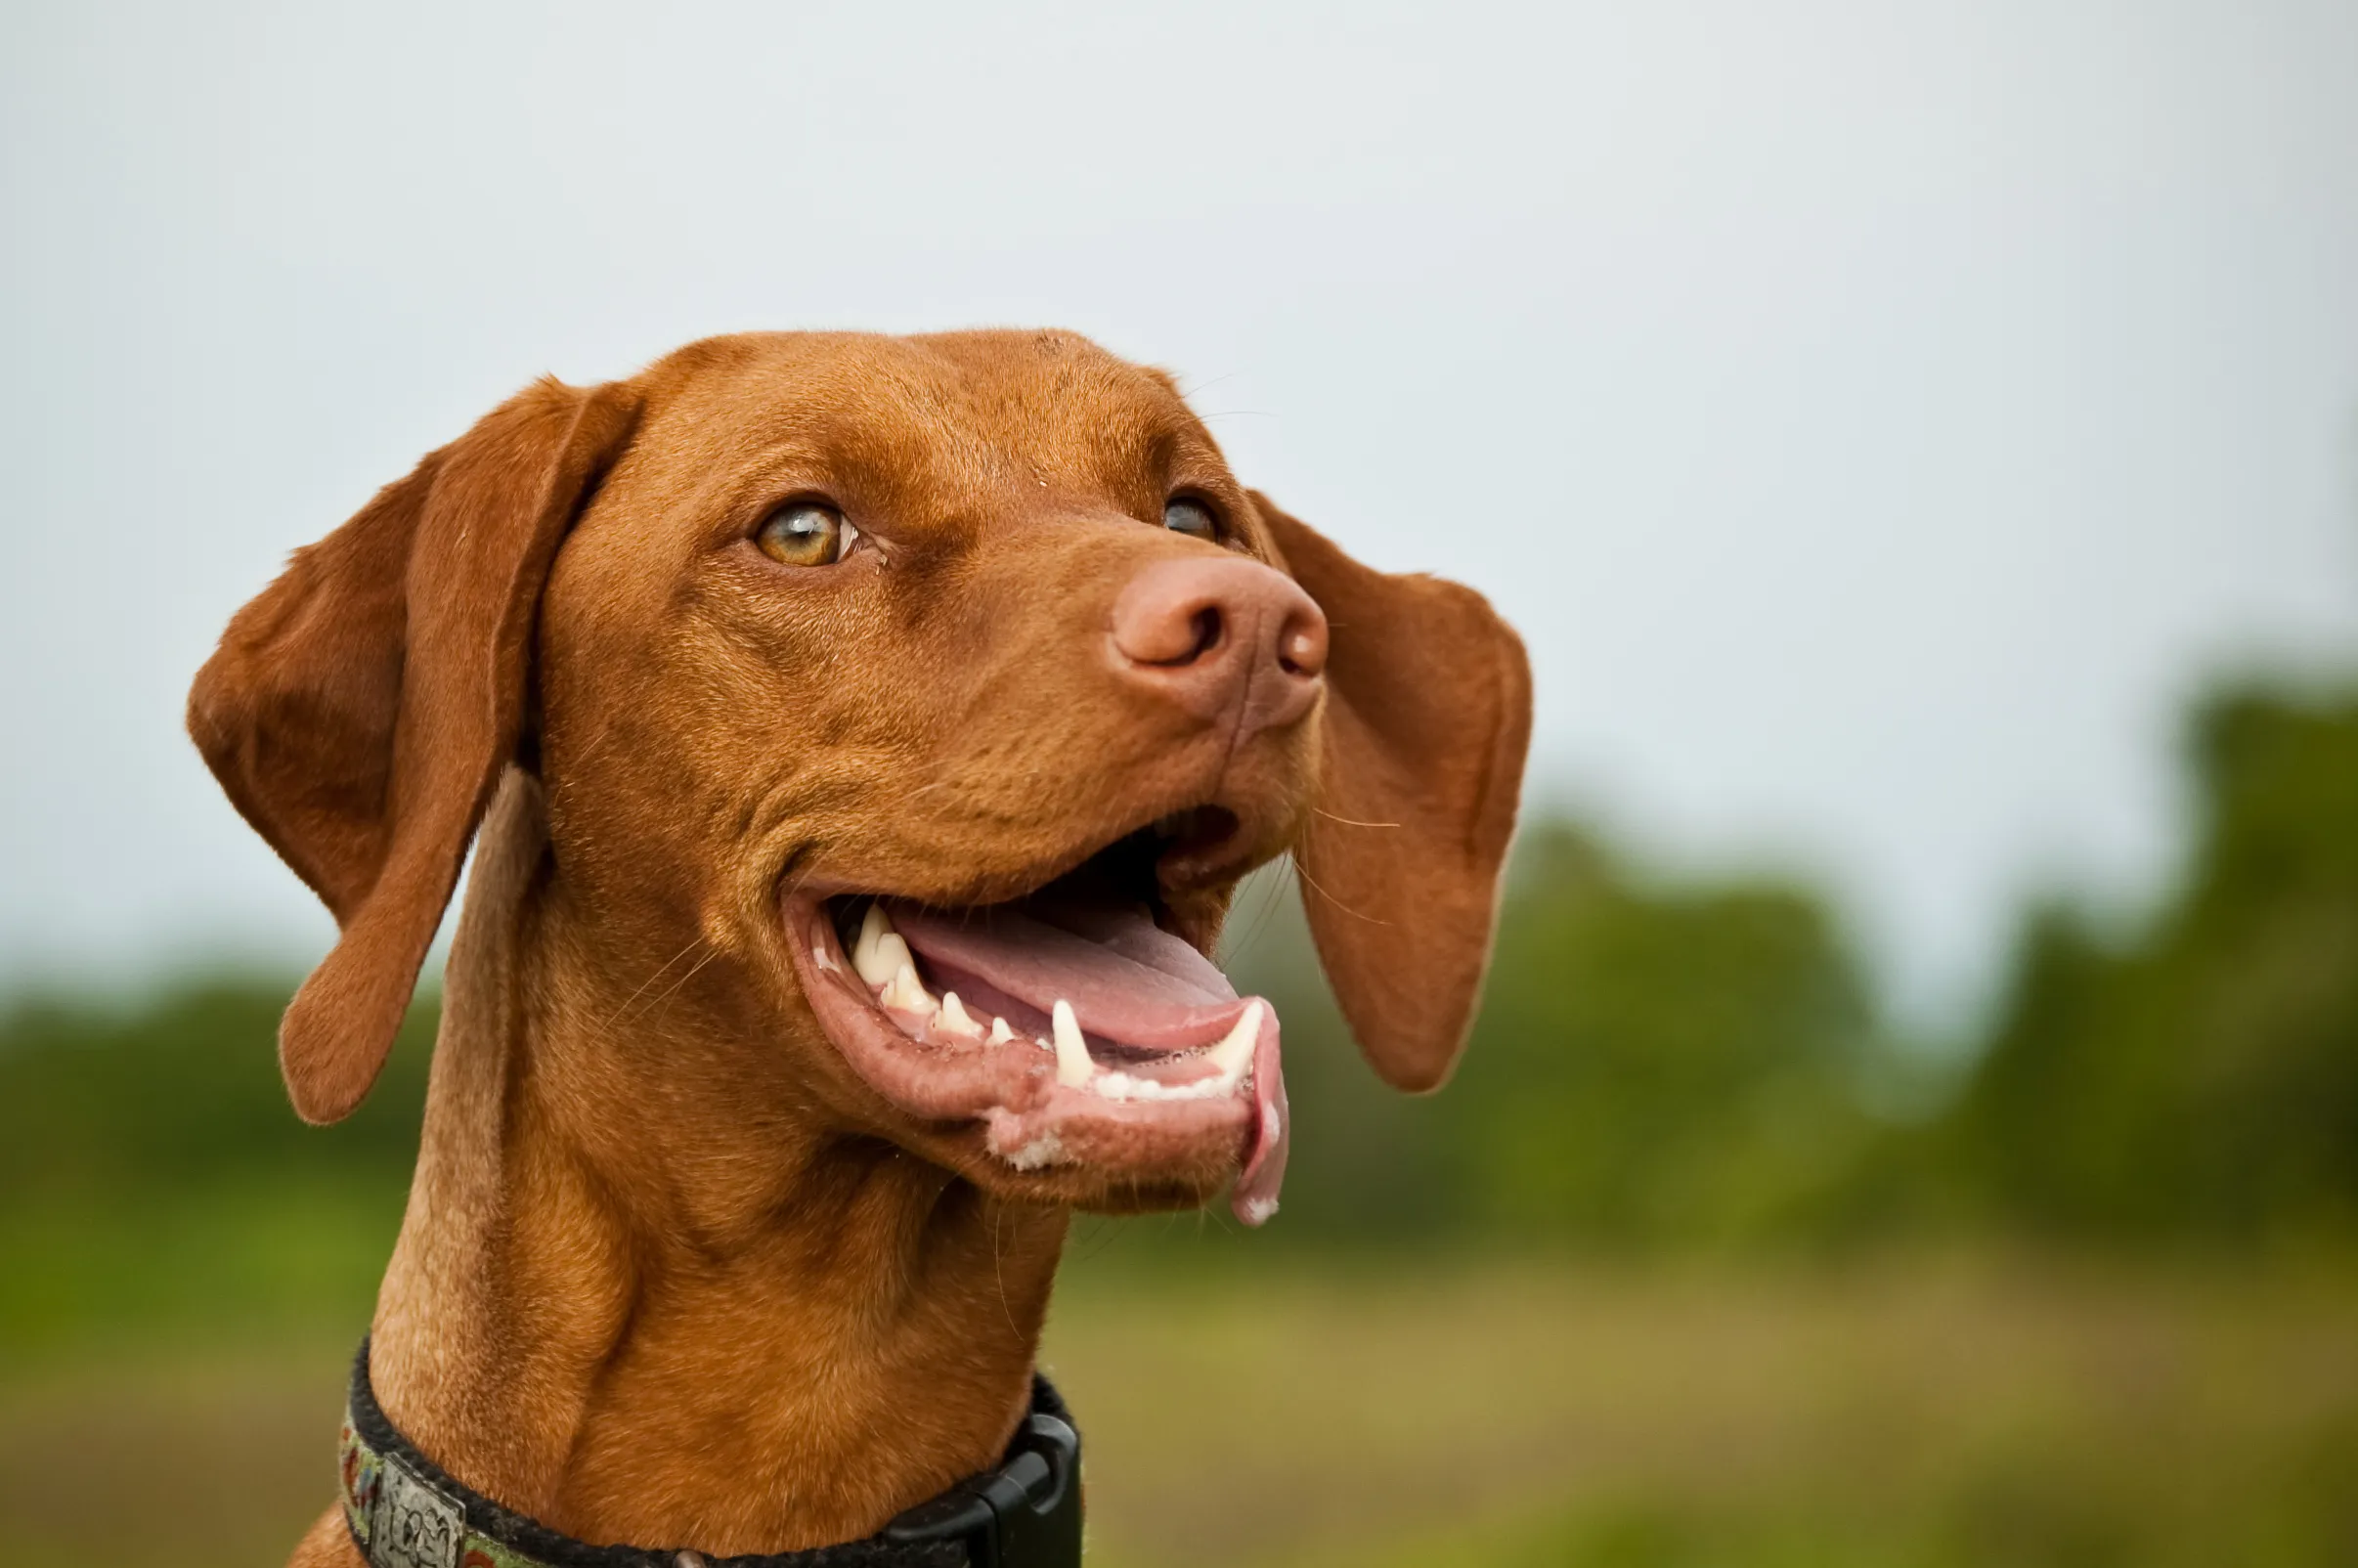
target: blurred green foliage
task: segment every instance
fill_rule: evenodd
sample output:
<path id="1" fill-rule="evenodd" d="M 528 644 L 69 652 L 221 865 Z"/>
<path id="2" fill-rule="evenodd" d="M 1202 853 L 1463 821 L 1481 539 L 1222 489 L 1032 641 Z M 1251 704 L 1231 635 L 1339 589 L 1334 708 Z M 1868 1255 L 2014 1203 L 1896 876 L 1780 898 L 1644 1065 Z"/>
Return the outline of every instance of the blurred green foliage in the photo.
<path id="1" fill-rule="evenodd" d="M 1430 1100 L 1400 1100 L 1358 1065 L 1340 1019 L 1317 979 L 1299 913 L 1282 905 L 1237 966 L 1240 985 L 1268 991 L 1285 1023 L 1288 1080 L 1298 1135 L 1287 1194 L 1287 1223 L 1321 1237 L 1445 1233 L 1478 1240 L 1564 1241 L 1616 1249 L 1723 1242 L 1809 1226 L 1838 1205 L 1841 1188 L 1878 1131 L 1856 1090 L 1885 1046 L 1867 989 L 1824 905 L 1800 888 L 1766 880 L 1682 887 L 1649 887 L 1592 835 L 1562 820 L 1543 820 L 1525 833 L 1509 882 L 1484 1008 L 1456 1079 Z"/>
<path id="2" fill-rule="evenodd" d="M 1989 1214 L 2056 1236 L 2249 1241 L 2286 1234 L 2349 1233 L 2358 1217 L 2358 694 L 2305 698 L 2244 688 L 2206 703 L 2191 728 L 2195 836 L 2179 893 L 2128 938 L 2108 940 L 2098 923 L 2067 902 L 2048 902 L 2026 921 L 1998 1023 L 1940 1138 L 1926 1142 L 1924 1163 Z"/>
<path id="3" fill-rule="evenodd" d="M 2245 684 L 2203 702 L 2190 721 L 2190 840 L 2174 892 L 2132 930 L 2110 932 L 2084 909 L 2051 899 L 2029 911 L 1987 1038 L 1945 1057 L 1894 1036 L 1823 899 L 1789 880 L 1668 883 L 1644 877 L 1569 823 L 1539 822 L 1522 839 L 1486 1004 L 1457 1082 L 1429 1104 L 1394 1101 L 1349 1065 L 1339 1019 L 1307 978 L 1305 937 L 1285 917 L 1244 968 L 1282 1002 L 1299 1137 L 1288 1219 L 1322 1237 L 1399 1228 L 1617 1249 L 1841 1242 L 1962 1232 L 2134 1246 L 2358 1239 L 2358 690 L 2308 694 Z M 1867 1108 L 1916 1098 L 1953 1063 L 1957 1080 L 1919 1122 L 1896 1125 Z"/>
<path id="4" fill-rule="evenodd" d="M 76 1201 L 160 1194 L 247 1180 L 293 1188 L 348 1183 L 405 1188 L 415 1153 L 434 1010 L 430 1000 L 414 1011 L 376 1091 L 357 1114 L 328 1133 L 294 1118 L 277 1073 L 273 1041 L 292 982 L 209 980 L 117 1008 L 83 998 L 31 997 L 0 1021 L 0 1196 Z"/>
<path id="5" fill-rule="evenodd" d="M 292 1116 L 277 1072 L 272 1041 L 291 984 L 255 979 L 169 987 L 147 999 L 113 1007 L 92 999 L 25 998 L 0 1022 L 0 1372 L 65 1342 L 102 1340 L 124 1329 L 208 1329 L 226 1323 L 264 1332 L 329 1320 L 359 1330 L 396 1229 L 414 1163 L 434 1013 L 430 1003 L 414 1010 L 375 1095 L 353 1118 L 333 1129 L 311 1128 Z"/>

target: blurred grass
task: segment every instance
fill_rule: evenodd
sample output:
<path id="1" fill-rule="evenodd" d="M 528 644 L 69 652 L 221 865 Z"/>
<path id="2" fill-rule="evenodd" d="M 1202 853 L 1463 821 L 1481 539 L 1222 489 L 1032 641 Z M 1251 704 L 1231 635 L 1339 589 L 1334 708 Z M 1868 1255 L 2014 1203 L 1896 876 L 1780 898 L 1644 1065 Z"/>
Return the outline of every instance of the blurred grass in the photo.
<path id="1" fill-rule="evenodd" d="M 2252 1266 L 2069 1263 L 1982 1248 L 1823 1267 L 1397 1257 L 1312 1266 L 1207 1245 L 1201 1269 L 1168 1240 L 1145 1265 L 1091 1227 L 1069 1264 L 1045 1357 L 1082 1415 L 1089 1443 L 1092 1564 L 1135 1568 L 1210 1562 L 1324 1568 L 1474 1564 L 1782 1565 L 2347 1564 L 2358 1558 L 2358 1265 L 2334 1257 Z M 6 1233 L 10 1358 L 0 1370 L 0 1568 L 66 1560 L 196 1568 L 277 1561 L 332 1495 L 332 1438 L 343 1370 L 398 1216 L 377 1195 L 242 1194 L 235 1210 L 160 1207 L 118 1236 Z M 120 1288 L 121 1311 L 56 1321 L 44 1307 Z M 32 1354 L 19 1326 L 45 1325 Z"/>
<path id="2" fill-rule="evenodd" d="M 1830 1271 L 1489 1263 L 1417 1277 L 1300 1277 L 1171 1291 L 1076 1279 L 1051 1340 L 1051 1358 L 1090 1420 L 1099 1541 L 1108 1561 L 1140 1567 L 1204 1561 L 1280 1564 L 1855 1564 L 2352 1563 L 2358 1548 L 2358 1277 L 2296 1267 L 2239 1277 L 2120 1269 L 2094 1273 L 1984 1253 Z"/>

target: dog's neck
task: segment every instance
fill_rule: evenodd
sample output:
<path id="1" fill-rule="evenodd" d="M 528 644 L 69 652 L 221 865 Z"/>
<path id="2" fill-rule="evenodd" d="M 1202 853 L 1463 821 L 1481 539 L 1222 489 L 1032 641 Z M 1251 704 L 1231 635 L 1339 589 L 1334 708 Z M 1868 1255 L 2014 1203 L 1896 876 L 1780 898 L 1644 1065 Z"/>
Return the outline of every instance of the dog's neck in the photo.
<path id="1" fill-rule="evenodd" d="M 854 1538 L 996 1459 L 1022 1412 L 1066 1223 L 1061 1211 L 1012 1207 L 879 1140 L 845 1137 L 807 1114 L 751 1114 L 738 1043 L 686 986 L 650 1006 L 692 961 L 662 977 L 600 973 L 584 916 L 551 871 L 537 786 L 512 770 L 487 819 L 451 960 L 416 1178 L 374 1321 L 371 1371 L 387 1415 L 420 1449 L 472 1488 L 580 1539 L 727 1554 L 785 1550 Z"/>

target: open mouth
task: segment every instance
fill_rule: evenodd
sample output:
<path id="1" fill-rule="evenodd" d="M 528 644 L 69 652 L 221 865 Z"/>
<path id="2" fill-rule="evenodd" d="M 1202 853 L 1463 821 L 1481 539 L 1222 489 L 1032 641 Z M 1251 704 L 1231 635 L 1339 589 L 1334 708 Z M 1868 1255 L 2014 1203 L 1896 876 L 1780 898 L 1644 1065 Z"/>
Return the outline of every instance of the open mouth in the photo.
<path id="1" fill-rule="evenodd" d="M 1245 1225 L 1263 1224 L 1276 1210 L 1288 1134 L 1276 1014 L 1263 997 L 1241 997 L 1215 963 L 1161 923 L 1156 856 L 1173 835 L 1167 826 L 1127 836 L 1044 887 L 1005 902 L 943 909 L 885 893 L 790 894 L 785 902 L 791 951 L 815 1014 L 852 1067 L 901 1111 L 926 1121 L 979 1123 L 986 1154 L 1018 1173 L 1078 1167 L 1146 1187 L 1202 1188 L 1234 1171 L 1232 1209 Z"/>

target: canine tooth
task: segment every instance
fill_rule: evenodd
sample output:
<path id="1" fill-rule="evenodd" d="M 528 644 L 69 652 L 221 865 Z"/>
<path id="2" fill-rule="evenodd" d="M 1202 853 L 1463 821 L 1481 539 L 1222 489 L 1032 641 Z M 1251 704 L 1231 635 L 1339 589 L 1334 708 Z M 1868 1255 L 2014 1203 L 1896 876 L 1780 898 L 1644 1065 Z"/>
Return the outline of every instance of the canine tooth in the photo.
<path id="1" fill-rule="evenodd" d="M 919 980 L 912 963 L 903 961 L 895 971 L 880 998 L 880 1004 L 885 1008 L 931 1016 L 936 1010 L 935 1000 Z"/>
<path id="2" fill-rule="evenodd" d="M 996 1046 L 1011 1042 L 1015 1037 L 1014 1032 L 1003 1017 L 993 1017 L 986 1043 Z"/>
<path id="3" fill-rule="evenodd" d="M 904 940 L 895 931 L 879 905 L 871 903 L 865 912 L 852 954 L 852 966 L 864 982 L 873 987 L 885 986 L 891 981 L 899 967 L 909 961 L 910 956 Z"/>
<path id="4" fill-rule="evenodd" d="M 863 914 L 861 925 L 852 948 L 851 956 L 854 970 L 866 983 L 879 984 L 890 979 L 890 972 L 871 978 L 875 965 L 875 946 L 878 938 L 891 929 L 880 907 L 871 903 Z"/>
<path id="5" fill-rule="evenodd" d="M 983 1032 L 981 1025 L 971 1017 L 953 990 L 943 994 L 936 1024 L 941 1030 L 971 1039 L 981 1038 Z"/>
<path id="6" fill-rule="evenodd" d="M 1240 1077 L 1250 1061 L 1257 1039 L 1264 1004 L 1256 998 L 1248 1004 L 1228 1034 L 1206 1054 L 1222 1081 L 1231 1084 Z"/>
<path id="7" fill-rule="evenodd" d="M 1059 1084 L 1070 1087 L 1085 1085 L 1093 1074 L 1094 1068 L 1073 1010 L 1069 1002 L 1060 998 L 1054 1004 L 1051 1017 Z"/>

